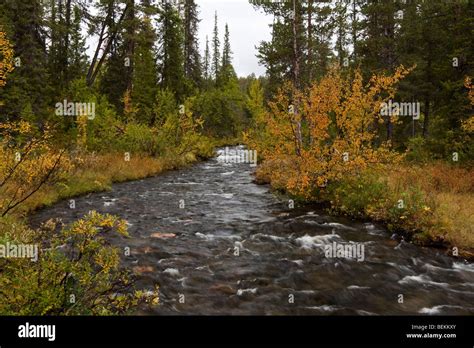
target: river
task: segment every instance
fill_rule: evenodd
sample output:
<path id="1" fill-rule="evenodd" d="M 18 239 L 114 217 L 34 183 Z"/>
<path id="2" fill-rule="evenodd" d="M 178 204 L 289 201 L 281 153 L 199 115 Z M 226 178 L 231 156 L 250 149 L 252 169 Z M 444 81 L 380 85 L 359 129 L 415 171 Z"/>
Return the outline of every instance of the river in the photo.
<path id="1" fill-rule="evenodd" d="M 76 208 L 70 209 L 68 200 L 38 212 L 31 218 L 31 225 L 36 226 L 50 218 L 60 218 L 65 224 L 80 218 L 91 210 L 118 215 L 128 221 L 131 239 L 113 239 L 121 248 L 130 247 L 132 255 L 124 259 L 124 266 L 134 269 L 137 274 L 137 287 L 152 290 L 155 283 L 160 285 L 160 306 L 140 309 L 140 315 L 340 315 L 474 314 L 474 265 L 446 256 L 440 250 L 418 247 L 392 236 L 380 226 L 332 216 L 311 207 L 289 209 L 287 199 L 273 195 L 268 187 L 253 183 L 253 168 L 247 163 L 230 163 L 225 159 L 223 149 L 218 157 L 182 170 L 169 172 L 153 178 L 114 185 L 110 192 L 89 194 L 75 200 Z M 328 247 L 335 251 L 340 246 L 352 246 L 355 254 L 328 254 Z"/>

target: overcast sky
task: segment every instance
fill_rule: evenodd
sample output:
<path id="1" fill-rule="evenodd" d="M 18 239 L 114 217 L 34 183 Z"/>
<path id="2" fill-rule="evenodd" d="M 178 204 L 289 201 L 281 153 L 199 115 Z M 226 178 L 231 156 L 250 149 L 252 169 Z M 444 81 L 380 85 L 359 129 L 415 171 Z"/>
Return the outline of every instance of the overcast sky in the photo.
<path id="1" fill-rule="evenodd" d="M 199 7 L 201 21 L 199 29 L 200 47 L 204 53 L 206 36 L 208 35 L 211 49 L 211 44 L 213 33 L 215 10 L 218 13 L 219 33 L 222 48 L 225 24 L 229 25 L 231 43 L 231 47 L 233 52 L 233 64 L 238 76 L 246 76 L 252 73 L 262 76 L 265 72 L 265 68 L 259 65 L 256 55 L 257 51 L 255 48 L 262 40 L 268 40 L 271 38 L 269 25 L 272 21 L 272 17 L 266 15 L 260 10 L 255 10 L 251 4 L 246 0 L 195 0 Z"/>

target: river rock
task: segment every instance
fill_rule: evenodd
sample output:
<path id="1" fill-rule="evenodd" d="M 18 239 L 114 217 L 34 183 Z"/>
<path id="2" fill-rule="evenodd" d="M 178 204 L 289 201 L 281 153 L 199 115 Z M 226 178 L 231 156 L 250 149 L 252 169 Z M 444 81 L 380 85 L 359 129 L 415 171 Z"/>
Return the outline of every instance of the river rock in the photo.
<path id="1" fill-rule="evenodd" d="M 172 233 L 154 233 L 150 236 L 153 238 L 162 239 L 171 239 L 176 237 L 176 234 Z"/>
<path id="2" fill-rule="evenodd" d="M 232 295 L 236 293 L 236 290 L 229 286 L 224 284 L 218 284 L 213 286 L 208 290 L 215 292 L 220 292 L 228 295 Z"/>
<path id="3" fill-rule="evenodd" d="M 151 266 L 135 266 L 137 267 L 133 267 L 133 272 L 139 274 L 150 273 L 154 272 L 154 268 Z"/>

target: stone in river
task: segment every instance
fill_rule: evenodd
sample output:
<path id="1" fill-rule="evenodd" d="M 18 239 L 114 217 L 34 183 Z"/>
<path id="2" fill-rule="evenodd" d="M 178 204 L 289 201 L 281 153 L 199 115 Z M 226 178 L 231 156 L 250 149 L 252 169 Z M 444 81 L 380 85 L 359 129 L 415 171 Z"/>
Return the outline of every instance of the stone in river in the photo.
<path id="1" fill-rule="evenodd" d="M 227 285 L 222 284 L 218 284 L 213 286 L 209 289 L 211 291 L 225 293 L 223 294 L 231 295 L 235 294 L 235 290 L 231 287 Z"/>
<path id="2" fill-rule="evenodd" d="M 162 239 L 168 239 L 175 238 L 176 236 L 176 234 L 172 233 L 154 233 L 150 236 L 153 238 Z"/>
<path id="3" fill-rule="evenodd" d="M 135 266 L 137 267 L 133 267 L 133 269 L 134 273 L 141 274 L 146 273 L 150 273 L 154 272 L 154 268 L 151 266 Z"/>

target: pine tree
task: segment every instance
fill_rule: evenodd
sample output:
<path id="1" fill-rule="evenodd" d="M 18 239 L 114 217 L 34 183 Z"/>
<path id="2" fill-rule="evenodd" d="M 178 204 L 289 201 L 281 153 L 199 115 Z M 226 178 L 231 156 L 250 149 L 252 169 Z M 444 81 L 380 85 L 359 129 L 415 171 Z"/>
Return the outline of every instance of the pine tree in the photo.
<path id="1" fill-rule="evenodd" d="M 123 30 L 122 34 L 123 44 L 124 59 L 130 62 L 129 66 L 125 69 L 122 77 L 125 81 L 126 89 L 131 95 L 133 92 L 133 83 L 135 64 L 135 51 L 136 47 L 138 26 L 140 25 L 140 21 L 138 18 L 137 10 L 135 0 L 125 0 L 128 7 L 128 10 L 125 16 L 123 23 Z"/>
<path id="2" fill-rule="evenodd" d="M 219 74 L 221 64 L 220 49 L 220 44 L 218 26 L 218 22 L 217 11 L 215 14 L 215 23 L 214 27 L 212 47 L 213 51 L 212 70 L 212 75 L 216 82 Z"/>
<path id="3" fill-rule="evenodd" d="M 178 102 L 182 102 L 186 94 L 187 87 L 184 74 L 184 56 L 182 48 L 184 44 L 183 24 L 177 10 L 169 1 L 163 0 L 160 11 L 159 21 L 160 27 L 158 41 L 158 45 L 160 49 L 158 53 L 159 63 L 160 87 L 163 89 L 168 89 L 174 93 Z"/>
<path id="4" fill-rule="evenodd" d="M 108 57 L 108 58 L 103 68 L 102 74 L 99 80 L 99 91 L 107 97 L 108 101 L 113 105 L 119 114 L 123 114 L 124 110 L 124 103 L 123 99 L 128 87 L 128 81 L 123 78 L 127 69 L 131 69 L 132 61 L 130 57 L 126 57 L 120 37 L 112 43 Z"/>
<path id="5" fill-rule="evenodd" d="M 185 0 L 184 5 L 184 37 L 185 35 L 184 44 L 184 69 L 186 78 L 190 81 L 194 88 L 202 86 L 202 73 L 201 56 L 199 51 L 198 36 L 198 26 L 199 22 L 197 5 L 194 0 Z"/>
<path id="6" fill-rule="evenodd" d="M 337 22 L 334 18 L 334 13 L 337 7 L 337 3 L 335 9 L 323 2 L 309 1 L 302 9 L 302 16 L 307 18 L 306 25 L 306 35 L 302 36 L 300 40 L 305 40 L 309 43 L 304 46 L 303 58 L 302 63 L 301 81 L 302 86 L 307 86 L 316 79 L 320 79 L 327 74 L 330 63 L 333 58 L 333 52 L 331 48 L 332 44 L 332 39 Z"/>
<path id="7" fill-rule="evenodd" d="M 228 25 L 226 23 L 225 28 L 224 45 L 222 59 L 222 67 L 226 67 L 231 64 L 232 53 L 230 45 L 230 35 Z"/>
<path id="8" fill-rule="evenodd" d="M 136 110 L 135 120 L 152 125 L 154 124 L 154 117 L 153 108 L 155 100 L 157 82 L 157 70 L 155 58 L 155 53 L 153 48 L 156 38 L 156 34 L 152 26 L 150 16 L 145 16 L 141 22 L 136 42 L 134 62 L 133 87 L 131 94 L 131 103 L 135 112 Z"/>
<path id="9" fill-rule="evenodd" d="M 133 91 L 134 87 L 135 71 L 137 63 L 137 57 L 140 57 L 137 51 L 137 42 L 139 39 L 140 33 L 145 36 L 149 34 L 143 34 L 143 22 L 153 11 L 148 0 L 144 0 L 138 5 L 135 0 L 126 0 L 125 3 L 128 9 L 123 15 L 123 19 L 116 31 L 113 40 L 111 41 L 109 51 L 106 58 L 100 80 L 100 91 L 107 96 L 108 100 L 116 109 L 119 114 L 124 114 L 126 101 L 129 109 L 132 105 L 132 95 L 138 95 Z M 108 20 L 113 28 L 114 18 L 109 16 L 109 11 L 113 10 L 113 3 L 108 4 L 104 3 L 101 7 L 103 13 L 100 20 L 104 26 Z M 142 55 L 145 50 L 142 45 Z M 111 32 L 115 29 L 110 28 Z"/>
<path id="10" fill-rule="evenodd" d="M 0 90 L 0 98 L 4 102 L 0 109 L 1 117 L 12 120 L 20 117 L 41 122 L 49 117 L 49 111 L 54 103 L 48 70 L 47 53 L 44 31 L 43 5 L 39 0 L 29 1 L 3 1 L 0 5 L 0 11 L 2 18 L 2 23 L 13 46 L 15 54 L 15 69 L 9 77 L 9 83 Z"/>
<path id="11" fill-rule="evenodd" d="M 81 25 L 82 19 L 80 7 L 76 5 L 73 10 L 73 20 L 71 26 L 70 51 L 69 55 L 70 59 L 68 68 L 71 79 L 78 79 L 84 77 L 87 70 L 88 64 L 88 59 L 86 51 L 86 42 L 82 35 L 81 30 Z"/>
<path id="12" fill-rule="evenodd" d="M 211 77 L 211 73 L 210 69 L 211 67 L 211 59 L 210 55 L 209 40 L 207 35 L 206 37 L 205 55 L 204 58 L 204 77 L 206 81 L 207 82 Z"/>
<path id="13" fill-rule="evenodd" d="M 217 84 L 221 86 L 227 84 L 232 80 L 236 80 L 237 78 L 234 68 L 232 65 L 232 52 L 230 42 L 230 35 L 228 26 L 226 23 L 225 29 L 224 44 L 223 48 L 222 61 L 222 65 L 218 75 Z"/>
<path id="14" fill-rule="evenodd" d="M 334 13 L 333 17 L 336 28 L 336 33 L 337 37 L 335 47 L 337 53 L 339 65 L 343 66 L 347 63 L 349 58 L 348 49 L 349 42 L 348 35 L 349 30 L 348 13 L 348 4 L 344 1 L 338 1 L 334 9 Z"/>
<path id="15" fill-rule="evenodd" d="M 370 1 L 362 6 L 362 13 L 366 16 L 363 22 L 365 39 L 362 43 L 360 55 L 363 62 L 363 67 L 366 78 L 375 73 L 385 72 L 392 73 L 397 65 L 397 61 L 395 53 L 396 43 L 395 31 L 396 25 L 396 17 L 395 15 L 397 8 L 396 2 L 382 3 L 374 1 Z M 385 136 L 387 140 L 393 140 L 393 125 L 391 116 L 385 117 Z"/>

